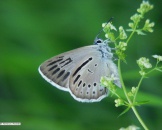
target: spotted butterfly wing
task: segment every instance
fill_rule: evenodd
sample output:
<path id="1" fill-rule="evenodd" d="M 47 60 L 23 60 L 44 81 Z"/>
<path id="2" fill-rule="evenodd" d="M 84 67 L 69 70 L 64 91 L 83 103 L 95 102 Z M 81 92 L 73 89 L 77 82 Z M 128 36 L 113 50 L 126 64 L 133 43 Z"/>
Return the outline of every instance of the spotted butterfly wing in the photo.
<path id="1" fill-rule="evenodd" d="M 113 62 L 112 59 L 112 54 L 110 49 L 107 44 L 103 43 L 98 44 L 100 45 L 95 45 L 87 46 L 70 51 L 51 58 L 40 65 L 39 70 L 39 71 L 43 78 L 56 87 L 60 89 L 65 91 L 69 91 L 72 96 L 78 101 L 85 102 L 95 102 L 99 101 L 108 95 L 108 89 L 100 85 L 100 80 L 101 76 L 106 76 L 110 77 L 111 74 L 115 75 L 115 77 L 118 77 L 118 74 L 116 66 Z M 119 79 L 113 82 L 118 86 L 121 87 Z"/>

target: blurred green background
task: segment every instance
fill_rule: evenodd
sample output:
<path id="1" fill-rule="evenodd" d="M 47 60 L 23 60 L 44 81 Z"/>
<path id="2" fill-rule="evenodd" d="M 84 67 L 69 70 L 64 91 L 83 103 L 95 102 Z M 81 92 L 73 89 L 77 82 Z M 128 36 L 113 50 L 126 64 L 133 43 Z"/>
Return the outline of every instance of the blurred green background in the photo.
<path id="1" fill-rule="evenodd" d="M 77 102 L 71 97 L 69 93 L 61 91 L 52 86 L 43 79 L 38 72 L 38 68 L 41 63 L 54 55 L 83 46 L 92 44 L 95 37 L 101 28 L 101 24 L 107 21 L 110 17 L 114 16 L 113 24 L 117 27 L 121 25 L 126 29 L 128 26 L 130 16 L 134 14 L 142 1 L 124 0 L 119 1 L 111 0 L 67 0 L 65 1 L 59 0 L 2 0 L 0 2 L 0 87 L 0 122 L 21 122 L 21 126 L 0 126 L 0 129 L 5 130 L 39 130 L 88 130 L 92 129 L 101 130 L 117 130 L 121 127 L 126 127 L 133 124 L 141 127 L 134 115 L 132 111 L 130 111 L 121 117 L 117 118 L 120 113 L 124 110 L 124 107 L 115 108 L 114 103 L 114 97 L 109 97 L 98 103 L 89 104 Z M 139 36 L 135 35 L 131 40 L 127 53 L 127 64 L 122 63 L 123 74 L 126 85 L 131 87 L 136 85 L 140 77 L 138 73 L 138 67 L 136 63 L 137 59 L 143 56 L 150 58 L 152 63 L 156 61 L 150 57 L 154 54 L 162 55 L 162 15 L 160 7 L 161 2 L 160 0 L 152 1 L 150 3 L 154 4 L 154 9 L 146 16 L 156 23 L 155 24 L 154 33 L 143 36 Z M 140 100 L 149 100 L 150 102 L 146 105 L 137 108 L 140 114 L 150 129 L 159 130 L 162 128 L 162 73 L 154 73 L 149 79 L 145 79 L 142 85 L 141 90 L 138 96 Z"/>

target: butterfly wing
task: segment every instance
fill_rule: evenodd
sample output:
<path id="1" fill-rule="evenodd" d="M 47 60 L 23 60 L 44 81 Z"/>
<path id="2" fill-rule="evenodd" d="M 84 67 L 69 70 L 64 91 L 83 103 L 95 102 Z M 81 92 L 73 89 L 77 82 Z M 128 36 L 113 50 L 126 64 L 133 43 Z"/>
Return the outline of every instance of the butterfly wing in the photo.
<path id="1" fill-rule="evenodd" d="M 88 51 L 90 47 L 88 46 L 84 47 L 83 47 L 69 51 L 53 57 L 49 59 L 40 65 L 39 70 L 39 72 L 44 79 L 51 84 L 59 89 L 66 91 L 69 91 L 69 81 L 72 71 L 76 66 L 77 62 L 81 60 L 81 59 L 87 55 L 88 55 L 89 51 Z M 93 49 L 92 47 L 91 49 Z"/>
<path id="2" fill-rule="evenodd" d="M 109 77 L 113 74 L 116 78 L 119 78 L 116 65 L 113 63 L 112 59 L 109 59 L 102 57 L 102 55 L 100 51 L 93 51 L 93 52 L 88 55 L 89 56 L 83 57 L 83 59 L 81 61 L 77 63 L 75 69 L 73 70 L 72 75 L 70 78 L 70 82 L 69 87 L 71 95 L 77 100 L 83 102 L 97 102 L 108 96 L 108 89 L 105 87 L 101 86 L 100 81 L 100 80 L 102 76 L 107 76 Z M 119 80 L 115 80 L 114 82 L 117 86 L 121 87 L 120 82 Z"/>
<path id="3" fill-rule="evenodd" d="M 109 76 L 109 78 L 111 74 L 114 74 L 117 78 L 118 76 L 117 69 L 115 64 L 113 63 L 111 59 L 103 58 L 101 52 L 96 49 L 99 48 L 95 45 L 90 45 L 92 46 L 88 46 L 80 48 L 67 52 L 63 53 L 48 60 L 41 64 L 39 68 L 39 71 L 43 78 L 53 85 L 59 89 L 66 91 L 69 91 L 72 96 L 78 101 L 85 102 L 95 102 L 99 101 L 108 95 L 108 89 L 100 85 L 100 80 L 101 76 Z M 118 80 L 114 82 L 114 83 L 120 87 L 120 81 Z"/>

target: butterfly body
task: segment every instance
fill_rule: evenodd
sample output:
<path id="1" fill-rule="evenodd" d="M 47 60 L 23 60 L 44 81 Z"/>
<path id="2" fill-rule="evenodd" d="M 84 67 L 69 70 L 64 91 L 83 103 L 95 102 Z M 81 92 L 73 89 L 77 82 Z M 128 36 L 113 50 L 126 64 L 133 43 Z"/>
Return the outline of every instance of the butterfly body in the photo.
<path id="1" fill-rule="evenodd" d="M 100 79 L 102 76 L 106 76 L 110 77 L 112 74 L 116 77 L 119 78 L 117 68 L 115 64 L 113 63 L 112 59 L 113 55 L 111 51 L 111 48 L 108 46 L 107 41 L 101 41 L 100 43 L 94 42 L 97 44 L 83 47 L 66 52 L 51 58 L 40 65 L 39 70 L 39 71 L 43 78 L 53 85 L 59 89 L 66 91 L 69 91 L 72 96 L 78 101 L 85 102 L 97 102 L 101 100 L 108 95 L 108 89 L 100 85 Z M 120 81 L 118 80 L 114 80 L 114 82 L 117 86 L 121 87 Z"/>

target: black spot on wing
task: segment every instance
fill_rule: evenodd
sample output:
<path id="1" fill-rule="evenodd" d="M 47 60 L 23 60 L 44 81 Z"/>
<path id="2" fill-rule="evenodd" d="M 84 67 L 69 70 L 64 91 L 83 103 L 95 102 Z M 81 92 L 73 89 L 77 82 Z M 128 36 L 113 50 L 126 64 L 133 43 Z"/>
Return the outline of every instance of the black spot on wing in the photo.
<path id="1" fill-rule="evenodd" d="M 65 59 L 64 61 L 60 62 L 60 65 L 63 64 L 61 67 L 63 67 L 67 65 L 72 62 L 72 59 L 70 58 Z"/>
<path id="2" fill-rule="evenodd" d="M 64 73 L 65 71 L 66 70 L 62 70 L 58 75 L 57 78 L 61 77 Z"/>
<path id="3" fill-rule="evenodd" d="M 87 70 L 91 73 L 94 73 L 89 69 Z"/>
<path id="4" fill-rule="evenodd" d="M 47 66 L 50 66 L 56 63 L 62 61 L 60 60 L 64 60 L 62 59 L 62 58 L 49 63 Z"/>
<path id="5" fill-rule="evenodd" d="M 67 79 L 69 77 L 70 73 L 71 72 L 67 72 L 64 76 L 62 80 L 63 81 Z"/>
<path id="6" fill-rule="evenodd" d="M 78 72 L 78 71 L 82 69 L 82 67 L 83 67 L 89 62 L 92 60 L 92 57 L 90 58 L 83 63 L 82 62 L 81 66 L 79 66 L 73 74 L 73 78 Z"/>
<path id="7" fill-rule="evenodd" d="M 57 69 L 53 71 L 52 75 L 56 74 L 60 69 L 61 68 L 57 68 Z"/>
<path id="8" fill-rule="evenodd" d="M 82 81 L 81 79 L 78 85 L 79 87 L 80 85 L 82 82 Z"/>
<path id="9" fill-rule="evenodd" d="M 77 75 L 77 76 L 74 81 L 73 84 L 75 84 L 81 75 Z"/>
<path id="10" fill-rule="evenodd" d="M 50 71 L 56 68 L 58 66 L 56 65 L 52 66 L 48 71 Z"/>

